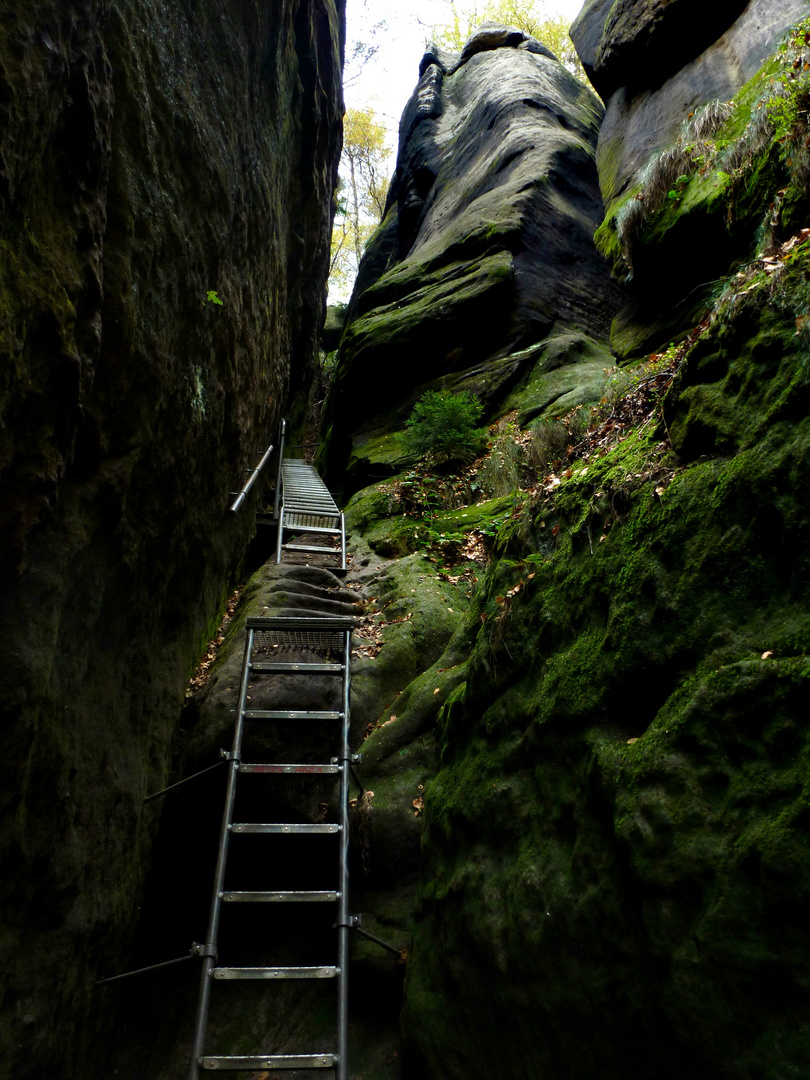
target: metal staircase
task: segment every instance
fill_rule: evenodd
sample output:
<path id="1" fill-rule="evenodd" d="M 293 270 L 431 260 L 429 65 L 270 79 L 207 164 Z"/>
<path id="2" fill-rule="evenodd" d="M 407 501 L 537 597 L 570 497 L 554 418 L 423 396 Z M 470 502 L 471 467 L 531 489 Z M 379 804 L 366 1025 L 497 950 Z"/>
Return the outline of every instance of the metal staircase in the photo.
<path id="1" fill-rule="evenodd" d="M 348 617 L 298 618 L 249 618 L 232 750 L 228 756 L 228 779 L 206 943 L 196 948 L 203 961 L 189 1080 L 211 1071 L 333 1069 L 337 1080 L 347 1080 L 348 974 L 348 937 L 351 921 L 348 903 L 348 803 L 351 757 L 349 748 L 350 670 L 352 619 Z M 216 987 L 237 980 L 328 980 L 337 989 L 334 1045 L 316 1053 L 254 1055 L 216 1054 L 206 1048 L 206 1033 Z M 330 905 L 335 955 L 320 965 L 235 966 L 219 962 L 220 929 L 229 915 L 245 915 L 245 905 L 269 905 L 275 914 L 279 905 L 304 904 L 313 915 L 324 905 Z M 252 862 L 263 865 L 285 865 L 283 847 L 293 835 L 305 843 L 318 836 L 334 836 L 334 884 L 330 889 L 246 889 L 231 881 L 228 865 L 232 837 L 245 835 L 256 847 Z M 339 782 L 338 808 L 331 821 L 274 822 L 238 820 L 243 785 L 251 789 L 244 804 L 257 806 L 255 785 L 278 783 L 285 776 L 308 778 L 334 776 Z M 277 732 L 289 732 L 291 743 L 313 724 L 332 725 L 334 752 L 329 761 L 267 763 L 244 760 L 252 729 L 270 724 L 282 725 Z M 321 709 L 254 708 L 251 699 L 261 695 L 262 688 L 296 690 L 302 677 L 315 678 L 324 698 Z M 279 917 L 268 915 L 265 922 L 270 927 Z"/>
<path id="2" fill-rule="evenodd" d="M 314 467 L 299 459 L 284 459 L 281 465 L 281 489 L 282 495 L 277 540 L 276 563 L 280 563 L 283 551 L 313 554 L 333 554 L 339 558 L 340 566 L 331 568 L 334 573 L 346 572 L 346 546 L 344 517 L 326 486 Z M 285 536 L 310 536 L 316 539 L 332 539 L 338 541 L 339 548 L 328 547 L 323 544 L 309 544 L 289 541 L 285 542 Z"/>

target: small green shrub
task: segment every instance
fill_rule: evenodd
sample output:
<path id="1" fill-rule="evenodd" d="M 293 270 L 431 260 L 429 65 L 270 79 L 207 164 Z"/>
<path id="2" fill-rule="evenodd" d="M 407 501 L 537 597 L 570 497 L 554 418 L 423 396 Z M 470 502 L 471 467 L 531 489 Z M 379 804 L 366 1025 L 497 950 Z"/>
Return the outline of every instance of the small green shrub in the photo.
<path id="1" fill-rule="evenodd" d="M 482 407 L 475 397 L 467 391 L 456 394 L 445 391 L 427 391 L 416 404 L 408 420 L 405 438 L 409 452 L 431 457 L 438 462 L 463 464 L 473 459 L 479 447 L 481 439 L 476 427 L 482 413 Z"/>

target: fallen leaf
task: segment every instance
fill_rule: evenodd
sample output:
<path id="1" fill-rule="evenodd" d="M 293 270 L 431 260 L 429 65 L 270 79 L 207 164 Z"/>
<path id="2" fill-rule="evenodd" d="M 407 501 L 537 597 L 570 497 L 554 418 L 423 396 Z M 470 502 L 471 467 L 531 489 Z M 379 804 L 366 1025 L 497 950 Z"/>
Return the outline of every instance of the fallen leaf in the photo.
<path id="1" fill-rule="evenodd" d="M 561 526 L 557 525 L 552 528 L 552 535 L 557 536 L 560 530 L 560 527 Z"/>
<path id="2" fill-rule="evenodd" d="M 632 745 L 638 742 L 640 740 L 636 737 L 627 740 L 627 745 Z"/>
<path id="3" fill-rule="evenodd" d="M 604 542 L 607 538 L 607 534 L 602 534 L 599 539 L 599 543 L 600 543 Z"/>
<path id="4" fill-rule="evenodd" d="M 434 695 L 440 692 L 440 687 L 439 689 L 438 687 L 434 689 L 433 693 Z"/>
<path id="5" fill-rule="evenodd" d="M 420 797 L 419 797 L 412 800 L 412 804 L 414 808 L 416 817 L 424 808 L 424 800 Z"/>
<path id="6" fill-rule="evenodd" d="M 761 656 L 762 659 L 768 659 L 773 657 L 774 655 L 773 651 L 768 650 L 768 651 L 763 652 Z"/>

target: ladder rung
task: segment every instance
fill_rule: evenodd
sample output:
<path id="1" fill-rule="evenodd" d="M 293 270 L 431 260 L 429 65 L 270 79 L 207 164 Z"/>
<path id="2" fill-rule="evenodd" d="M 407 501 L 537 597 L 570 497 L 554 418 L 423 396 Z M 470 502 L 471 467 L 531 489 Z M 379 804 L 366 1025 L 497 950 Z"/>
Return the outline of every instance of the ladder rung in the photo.
<path id="1" fill-rule="evenodd" d="M 322 492 L 316 493 L 314 490 L 310 492 L 296 492 L 292 495 L 286 494 L 283 504 L 285 511 L 297 512 L 301 507 L 308 511 L 310 507 L 318 507 L 326 516 L 340 517 L 340 512 L 331 496 Z"/>
<path id="2" fill-rule="evenodd" d="M 208 1071 L 223 1070 L 237 1071 L 334 1068 L 338 1060 L 337 1056 L 332 1054 L 304 1055 L 241 1056 L 206 1056 L 200 1059 L 201 1068 Z"/>
<path id="3" fill-rule="evenodd" d="M 341 825 L 332 823 L 301 824 L 262 823 L 239 823 L 228 826 L 232 832 L 242 834 L 281 834 L 285 835 L 300 834 L 334 834 L 341 831 Z"/>
<path id="4" fill-rule="evenodd" d="M 219 980 L 273 980 L 280 979 L 301 980 L 335 978 L 340 968 L 329 966 L 322 967 L 232 967 L 214 968 L 212 972 L 213 978 Z"/>
<path id="5" fill-rule="evenodd" d="M 284 506 L 285 528 L 293 529 L 298 527 L 329 528 L 339 528 L 340 521 L 339 515 L 325 505 L 319 505 L 309 501 L 305 503 Z M 314 522 L 300 519 L 315 518 L 320 520 Z"/>
<path id="6" fill-rule="evenodd" d="M 329 536 L 339 536 L 341 532 L 339 528 L 293 523 L 289 524 L 285 522 L 285 530 L 292 533 L 307 534 L 319 534 Z"/>
<path id="7" fill-rule="evenodd" d="M 306 720 L 334 720 L 343 718 L 343 713 L 336 711 L 290 710 L 246 710 L 244 714 L 245 718 L 253 720 L 293 720 L 297 719 Z"/>
<path id="8" fill-rule="evenodd" d="M 251 664 L 251 672 L 256 673 L 289 673 L 322 674 L 328 673 L 339 674 L 345 670 L 345 665 L 341 664 L 319 663 L 282 663 L 263 662 Z"/>
<path id="9" fill-rule="evenodd" d="M 249 891 L 237 891 L 235 892 L 224 892 L 219 895 L 223 902 L 332 902 L 339 899 L 340 895 L 337 891 L 277 891 L 271 892 Z"/>
<path id="10" fill-rule="evenodd" d="M 272 774 L 285 775 L 304 774 L 335 775 L 340 773 L 341 766 L 336 764 L 324 765 L 315 764 L 311 765 L 305 764 L 259 764 L 241 763 L 238 768 L 239 773 L 252 774 Z"/>
<path id="11" fill-rule="evenodd" d="M 337 549 L 321 546 L 296 544 L 288 543 L 282 545 L 282 550 L 323 554 L 333 554 L 338 555 L 341 553 Z"/>

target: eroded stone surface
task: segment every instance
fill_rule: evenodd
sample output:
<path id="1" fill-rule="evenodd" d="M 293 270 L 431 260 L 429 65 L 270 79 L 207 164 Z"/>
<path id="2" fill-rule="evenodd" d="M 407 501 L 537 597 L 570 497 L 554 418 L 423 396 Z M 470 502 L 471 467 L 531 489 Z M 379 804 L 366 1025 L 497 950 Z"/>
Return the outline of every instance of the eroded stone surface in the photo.
<path id="1" fill-rule="evenodd" d="M 601 117 L 601 104 L 551 57 L 545 47 L 515 29 L 486 26 L 470 39 L 459 58 L 429 50 L 422 63 L 420 83 L 404 112 L 400 127 L 400 150 L 386 218 L 370 244 L 359 273 L 340 356 L 340 367 L 330 407 L 332 469 L 337 469 L 372 432 L 400 428 L 415 399 L 429 386 L 472 384 L 490 415 L 496 414 L 511 386 L 528 372 L 517 364 L 509 381 L 485 378 L 490 366 L 553 335 L 577 330 L 603 341 L 620 298 L 590 240 L 603 212 L 595 185 L 593 149 Z M 397 372 L 395 395 L 380 381 L 382 372 Z M 352 487 L 371 478 L 367 468 L 358 464 Z"/>
<path id="2" fill-rule="evenodd" d="M 597 158 L 601 188 L 606 209 L 637 182 L 639 173 L 653 154 L 674 142 L 690 112 L 707 101 L 729 99 L 758 71 L 764 58 L 772 52 L 775 44 L 808 10 L 805 0 L 753 0 L 731 26 L 696 56 L 690 47 L 677 70 L 662 82 L 652 76 L 633 76 L 639 80 L 630 85 L 621 82 L 611 90 L 599 139 Z"/>
<path id="3" fill-rule="evenodd" d="M 341 103 L 341 3 L 223 5 L 96 0 L 7 2 L 0 14 L 0 447 L 1 743 L 6 771 L 0 837 L 4 994 L 0 1016 L 3 1068 L 13 1076 L 94 1074 L 105 1049 L 98 1032 L 114 1011 L 115 991 L 94 989 L 95 978 L 138 965 L 129 952 L 159 805 L 142 806 L 143 795 L 164 785 L 185 682 L 211 633 L 251 530 L 250 512 L 228 519 L 228 496 L 269 443 L 281 409 L 309 384 L 322 309 Z"/>

